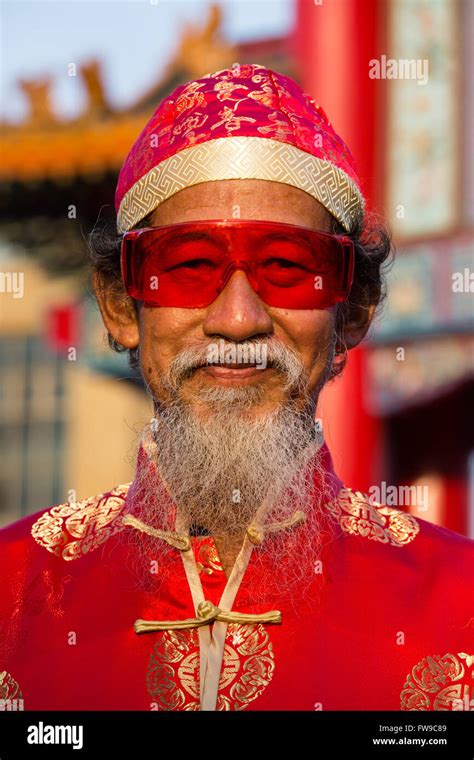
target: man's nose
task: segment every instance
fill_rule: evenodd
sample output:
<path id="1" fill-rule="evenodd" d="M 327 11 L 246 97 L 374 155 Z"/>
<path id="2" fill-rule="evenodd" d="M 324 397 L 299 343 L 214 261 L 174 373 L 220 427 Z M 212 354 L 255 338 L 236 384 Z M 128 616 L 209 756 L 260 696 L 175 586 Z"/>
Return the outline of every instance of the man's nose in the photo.
<path id="1" fill-rule="evenodd" d="M 221 335 L 235 341 L 240 341 L 249 339 L 257 334 L 270 333 L 273 328 L 273 322 L 265 307 L 264 303 L 253 289 L 244 270 L 236 270 L 231 276 L 223 290 L 208 308 L 207 314 L 203 324 L 203 328 L 206 335 Z"/>

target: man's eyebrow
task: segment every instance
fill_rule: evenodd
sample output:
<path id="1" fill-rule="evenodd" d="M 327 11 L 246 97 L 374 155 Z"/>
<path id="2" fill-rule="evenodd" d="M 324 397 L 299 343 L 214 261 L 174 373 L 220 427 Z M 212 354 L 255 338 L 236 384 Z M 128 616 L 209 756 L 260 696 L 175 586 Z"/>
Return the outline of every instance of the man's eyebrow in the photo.
<path id="1" fill-rule="evenodd" d="M 280 242 L 278 241 L 284 242 L 288 241 L 296 243 L 308 248 L 308 242 L 306 238 L 300 235 L 296 235 L 290 232 L 274 231 L 276 232 L 269 232 L 263 233 L 261 238 L 264 242 L 267 241 L 274 242 L 272 241 Z"/>
<path id="2" fill-rule="evenodd" d="M 203 231 L 193 230 L 186 231 L 182 230 L 184 231 L 179 231 L 170 233 L 164 238 L 171 242 L 178 242 L 192 240 L 209 240 L 210 242 L 217 243 L 222 242 L 216 239 L 215 234 L 204 230 Z"/>

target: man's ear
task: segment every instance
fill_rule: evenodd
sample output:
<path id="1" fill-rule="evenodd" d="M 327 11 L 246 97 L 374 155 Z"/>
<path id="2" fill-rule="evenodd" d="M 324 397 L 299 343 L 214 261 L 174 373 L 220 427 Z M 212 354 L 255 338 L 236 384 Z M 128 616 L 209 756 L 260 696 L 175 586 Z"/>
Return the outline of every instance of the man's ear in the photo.
<path id="1" fill-rule="evenodd" d="M 103 322 L 108 332 L 119 344 L 128 349 L 133 349 L 139 346 L 139 328 L 137 315 L 132 299 L 122 290 L 112 283 L 107 283 L 99 273 L 95 272 L 92 277 L 92 286 L 97 299 Z"/>
<path id="2" fill-rule="evenodd" d="M 357 346 L 364 338 L 371 324 L 376 308 L 376 304 L 371 304 L 367 306 L 359 306 L 356 310 L 352 308 L 350 316 L 344 324 L 342 334 L 345 347 L 349 350 Z"/>

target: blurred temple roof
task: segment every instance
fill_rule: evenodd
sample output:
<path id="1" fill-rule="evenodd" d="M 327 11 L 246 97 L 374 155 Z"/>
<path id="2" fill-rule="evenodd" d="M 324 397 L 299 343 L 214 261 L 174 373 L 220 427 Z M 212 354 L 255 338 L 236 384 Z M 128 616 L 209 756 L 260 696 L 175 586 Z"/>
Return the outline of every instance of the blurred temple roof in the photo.
<path id="1" fill-rule="evenodd" d="M 185 26 L 173 56 L 163 71 L 158 72 L 153 86 L 141 94 L 124 109 L 115 109 L 111 106 L 103 80 L 102 62 L 96 59 L 84 61 L 77 72 L 72 68 L 70 75 L 79 77 L 87 96 L 86 106 L 78 118 L 71 120 L 59 119 L 52 107 L 51 89 L 53 81 L 51 76 L 36 80 L 22 80 L 18 83 L 27 99 L 30 113 L 21 125 L 3 122 L 0 143 L 2 162 L 0 166 L 0 184 L 15 184 L 30 185 L 49 180 L 63 185 L 77 177 L 97 179 L 109 172 L 116 172 L 129 149 L 158 103 L 178 85 L 211 72 L 231 66 L 233 62 L 257 62 L 290 74 L 293 69 L 290 58 L 288 37 L 272 38 L 235 45 L 226 41 L 222 34 L 222 9 L 214 4 L 209 9 L 208 16 L 201 27 L 190 24 Z"/>

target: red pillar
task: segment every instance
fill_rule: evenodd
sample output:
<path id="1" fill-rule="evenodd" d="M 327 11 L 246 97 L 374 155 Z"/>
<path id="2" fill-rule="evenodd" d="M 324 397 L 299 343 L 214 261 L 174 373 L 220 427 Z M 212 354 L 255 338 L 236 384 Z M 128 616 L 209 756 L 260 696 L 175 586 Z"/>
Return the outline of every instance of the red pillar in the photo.
<path id="1" fill-rule="evenodd" d="M 299 83 L 320 103 L 337 131 L 349 146 L 355 157 L 364 194 L 370 207 L 381 197 L 380 190 L 383 123 L 383 104 L 380 91 L 380 81 L 369 79 L 369 60 L 380 56 L 384 51 L 384 35 L 383 0 L 324 0 L 320 4 L 311 0 L 297 0 L 297 22 L 295 38 L 295 57 L 299 64 Z M 366 401 L 370 396 L 370 379 L 367 367 L 367 348 L 361 347 L 350 352 L 344 374 L 323 390 L 320 408 L 326 440 L 332 452 L 336 471 L 348 486 L 365 491 L 370 485 L 379 483 L 381 477 L 383 432 L 380 421 L 371 414 Z"/>

